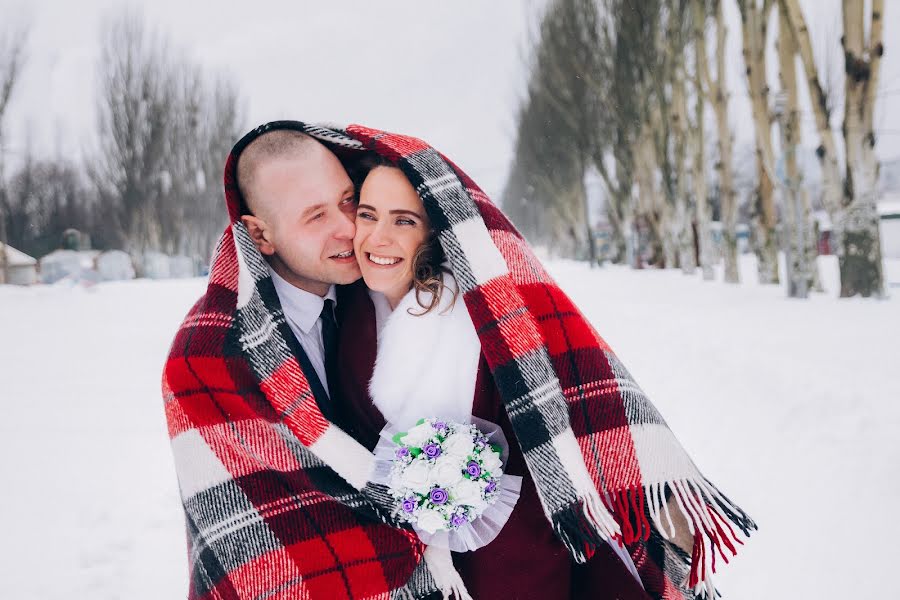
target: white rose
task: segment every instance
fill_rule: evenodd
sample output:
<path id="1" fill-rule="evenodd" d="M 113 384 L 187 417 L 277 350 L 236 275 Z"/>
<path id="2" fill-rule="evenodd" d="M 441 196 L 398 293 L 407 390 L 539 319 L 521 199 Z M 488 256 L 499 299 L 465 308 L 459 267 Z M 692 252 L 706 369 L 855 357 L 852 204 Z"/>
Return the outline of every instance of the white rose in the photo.
<path id="1" fill-rule="evenodd" d="M 417 515 L 417 519 L 416 523 L 418 527 L 427 532 L 432 534 L 441 529 L 445 529 L 446 523 L 443 514 L 435 510 L 426 508 L 419 511 Z"/>
<path id="2" fill-rule="evenodd" d="M 423 459 L 416 459 L 404 469 L 400 477 L 400 485 L 409 488 L 418 493 L 424 494 L 430 489 L 431 485 L 430 477 L 431 467 L 427 461 Z"/>
<path id="3" fill-rule="evenodd" d="M 435 431 L 429 423 L 425 422 L 410 429 L 405 436 L 399 440 L 404 444 L 413 447 L 420 447 L 434 435 Z"/>
<path id="4" fill-rule="evenodd" d="M 480 482 L 464 479 L 452 488 L 452 500 L 457 504 L 463 504 L 471 506 L 477 510 L 483 507 L 485 504 L 483 497 L 483 486 Z"/>
<path id="5" fill-rule="evenodd" d="M 480 456 L 483 468 L 494 476 L 498 476 L 502 467 L 502 462 L 499 454 L 495 452 L 488 447 L 484 450 Z"/>
<path id="6" fill-rule="evenodd" d="M 472 437 L 469 433 L 459 433 L 451 434 L 442 444 L 443 453 L 464 460 L 474 451 L 474 445 Z"/>
<path id="7" fill-rule="evenodd" d="M 463 463 L 459 458 L 443 454 L 435 462 L 431 472 L 432 482 L 443 488 L 448 488 L 459 482 L 462 478 Z"/>

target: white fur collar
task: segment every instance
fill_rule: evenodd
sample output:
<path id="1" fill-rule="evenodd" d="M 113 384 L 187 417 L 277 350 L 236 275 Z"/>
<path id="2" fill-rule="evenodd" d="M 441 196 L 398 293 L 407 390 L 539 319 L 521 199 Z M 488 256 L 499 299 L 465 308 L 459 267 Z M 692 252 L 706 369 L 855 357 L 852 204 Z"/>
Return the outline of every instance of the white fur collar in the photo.
<path id="1" fill-rule="evenodd" d="M 402 430 L 410 427 L 422 418 L 432 417 L 468 422 L 471 415 L 481 345 L 461 294 L 452 303 L 452 291 L 458 288 L 452 275 L 444 274 L 445 289 L 438 306 L 425 315 L 418 316 L 423 310 L 417 301 L 414 290 L 410 291 L 388 317 L 378 337 L 377 358 L 369 388 L 372 400 L 387 422 Z M 422 293 L 423 302 L 431 298 L 428 294 Z M 377 306 L 380 299 L 372 298 Z"/>

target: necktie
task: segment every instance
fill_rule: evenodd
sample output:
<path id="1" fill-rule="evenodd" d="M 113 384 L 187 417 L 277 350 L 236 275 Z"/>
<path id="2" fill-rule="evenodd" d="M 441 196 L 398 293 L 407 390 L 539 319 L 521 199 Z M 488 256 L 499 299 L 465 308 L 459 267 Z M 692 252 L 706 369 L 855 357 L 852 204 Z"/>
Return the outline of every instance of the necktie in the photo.
<path id="1" fill-rule="evenodd" d="M 328 392 L 331 400 L 330 404 L 334 407 L 336 398 L 338 394 L 338 378 L 336 369 L 337 365 L 337 325 L 334 313 L 334 301 L 330 299 L 326 299 L 320 316 L 322 321 L 322 331 L 324 351 L 324 361 L 326 373 Z"/>

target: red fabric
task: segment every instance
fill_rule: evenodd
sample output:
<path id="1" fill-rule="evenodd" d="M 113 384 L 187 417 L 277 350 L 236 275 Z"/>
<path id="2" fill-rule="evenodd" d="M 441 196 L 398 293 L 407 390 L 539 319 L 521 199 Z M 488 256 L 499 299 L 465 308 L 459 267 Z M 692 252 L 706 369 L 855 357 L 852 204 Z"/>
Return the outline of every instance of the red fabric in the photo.
<path id="1" fill-rule="evenodd" d="M 649 600 L 648 596 L 610 548 L 597 552 L 586 565 L 575 565 L 565 547 L 555 535 L 543 511 L 533 482 L 485 358 L 481 356 L 472 407 L 474 416 L 499 424 L 511 445 L 507 473 L 523 477 L 522 493 L 510 519 L 493 543 L 475 552 L 454 553 L 454 563 L 473 598 L 509 598 L 542 600 L 589 599 Z M 342 371 L 343 412 L 347 415 L 352 435 L 371 450 L 376 446 L 379 433 L 385 424 L 384 418 L 372 403 L 367 390 L 376 359 L 377 341 L 374 309 L 364 285 L 357 284 L 340 289 L 337 312 L 339 321 L 339 341 L 338 356 Z"/>

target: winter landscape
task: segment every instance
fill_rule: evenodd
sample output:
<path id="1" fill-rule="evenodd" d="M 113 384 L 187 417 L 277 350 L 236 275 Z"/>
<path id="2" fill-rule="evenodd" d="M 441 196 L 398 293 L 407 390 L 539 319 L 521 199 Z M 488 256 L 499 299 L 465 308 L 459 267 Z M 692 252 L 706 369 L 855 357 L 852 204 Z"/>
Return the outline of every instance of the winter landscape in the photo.
<path id="1" fill-rule="evenodd" d="M 421 137 L 459 164 L 506 213 L 647 393 L 701 470 L 755 519 L 760 528 L 715 581 L 725 600 L 891 598 L 900 527 L 890 508 L 900 489 L 900 116 L 900 2 L 879 0 L 500 0 L 486 4 L 269 1 L 252 3 L 115 0 L 0 0 L 0 483 L 0 599 L 168 600 L 187 597 L 186 528 L 159 386 L 164 361 L 182 316 L 205 290 L 210 251 L 227 222 L 221 187 L 222 166 L 232 144 L 254 125 L 277 119 L 364 125 Z"/>
<path id="2" fill-rule="evenodd" d="M 550 270 L 629 367 L 706 474 L 742 503 L 761 528 L 719 579 L 725 598 L 736 600 L 767 598 L 839 599 L 881 597 L 890 575 L 900 528 L 881 503 L 899 494 L 900 378 L 897 374 L 897 341 L 900 335 L 900 260 L 887 264 L 894 297 L 879 303 L 834 298 L 838 270 L 832 260 L 821 259 L 827 291 L 804 302 L 787 300 L 777 288 L 750 283 L 732 287 L 670 272 L 636 272 L 619 266 L 592 270 L 575 262 L 553 262 Z M 3 493 L 0 597 L 45 600 L 71 598 L 152 600 L 183 597 L 187 583 L 183 521 L 159 389 L 161 367 L 178 322 L 205 287 L 202 279 L 180 281 L 107 283 L 86 287 L 62 284 L 29 289 L 0 287 L 4 414 L 0 427 L 0 477 L 9 493 Z M 748 275 L 755 267 L 751 256 L 741 264 Z"/>

